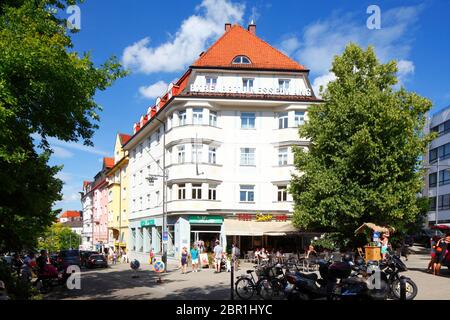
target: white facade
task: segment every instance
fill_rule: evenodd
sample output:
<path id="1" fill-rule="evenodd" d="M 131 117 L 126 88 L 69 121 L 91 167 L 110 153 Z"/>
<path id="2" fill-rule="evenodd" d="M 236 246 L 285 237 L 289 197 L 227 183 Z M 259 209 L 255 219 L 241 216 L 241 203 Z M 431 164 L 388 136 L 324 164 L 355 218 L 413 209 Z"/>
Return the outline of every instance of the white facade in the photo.
<path id="1" fill-rule="evenodd" d="M 425 163 L 428 169 L 425 178 L 425 184 L 424 195 L 431 198 L 430 210 L 428 216 L 429 224 L 435 224 L 437 219 L 437 224 L 445 224 L 450 225 L 450 106 L 433 115 L 428 121 L 426 129 L 426 133 L 432 131 L 437 132 L 438 136 L 430 143 L 428 151 L 425 157 Z M 437 210 L 437 218 L 436 215 L 436 194 L 439 194 L 439 204 Z M 437 185 L 437 178 L 438 164 L 439 166 L 439 185 Z"/>
<path id="2" fill-rule="evenodd" d="M 222 225 L 217 224 L 209 231 L 203 226 L 195 226 L 191 220 L 199 216 L 210 216 L 233 217 L 240 213 L 260 213 L 283 214 L 291 217 L 293 212 L 292 196 L 287 193 L 286 188 L 294 171 L 293 147 L 307 148 L 309 141 L 299 138 L 298 129 L 307 119 L 307 110 L 314 102 L 284 99 L 256 99 L 216 97 L 212 98 L 179 96 L 158 113 L 158 118 L 166 123 L 166 131 L 164 136 L 162 124 L 154 119 L 140 130 L 124 148 L 129 151 L 130 222 L 129 257 L 147 260 L 151 247 L 158 253 L 161 249 L 163 186 L 161 176 L 152 183 L 145 179 L 152 175 L 162 175 L 163 155 L 163 141 L 165 137 L 165 160 L 167 177 L 167 208 L 170 239 L 168 249 L 168 256 L 177 256 L 183 246 L 189 247 L 198 232 L 216 232 L 222 243 L 227 244 Z M 207 85 L 206 78 L 210 84 L 242 92 L 240 85 L 249 85 L 248 79 L 253 79 L 253 92 L 258 92 L 259 88 L 276 88 L 287 83 L 292 92 L 311 92 L 305 73 L 246 72 L 210 71 L 206 72 L 192 72 L 188 88 L 206 91 L 213 89 Z"/>
<path id="3" fill-rule="evenodd" d="M 92 242 L 92 230 L 93 232 L 92 222 L 93 204 L 92 193 L 89 193 L 82 198 L 83 221 L 83 226 L 81 234 L 82 238 L 82 249 L 86 250 L 93 249 Z"/>

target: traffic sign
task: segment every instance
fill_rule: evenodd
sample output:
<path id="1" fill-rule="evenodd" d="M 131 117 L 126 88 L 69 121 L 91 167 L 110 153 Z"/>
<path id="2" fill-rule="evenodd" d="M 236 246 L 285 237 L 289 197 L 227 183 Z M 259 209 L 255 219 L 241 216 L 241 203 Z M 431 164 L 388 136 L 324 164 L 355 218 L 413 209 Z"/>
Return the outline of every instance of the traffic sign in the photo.
<path id="1" fill-rule="evenodd" d="M 165 264 L 161 261 L 158 261 L 154 263 L 153 267 L 155 272 L 160 273 L 164 272 L 165 268 Z"/>

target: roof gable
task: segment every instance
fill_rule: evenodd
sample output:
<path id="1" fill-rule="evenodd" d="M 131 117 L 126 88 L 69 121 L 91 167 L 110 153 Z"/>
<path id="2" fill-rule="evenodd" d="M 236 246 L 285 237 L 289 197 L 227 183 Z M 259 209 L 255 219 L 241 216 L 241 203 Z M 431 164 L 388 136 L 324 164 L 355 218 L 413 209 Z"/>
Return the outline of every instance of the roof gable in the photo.
<path id="1" fill-rule="evenodd" d="M 306 70 L 304 67 L 252 33 L 240 26 L 235 24 L 206 51 L 192 66 L 195 67 L 221 67 L 241 69 L 265 69 L 288 70 L 297 70 L 299 71 Z M 248 57 L 251 61 L 251 64 L 233 64 L 232 62 L 235 57 L 240 55 Z"/>

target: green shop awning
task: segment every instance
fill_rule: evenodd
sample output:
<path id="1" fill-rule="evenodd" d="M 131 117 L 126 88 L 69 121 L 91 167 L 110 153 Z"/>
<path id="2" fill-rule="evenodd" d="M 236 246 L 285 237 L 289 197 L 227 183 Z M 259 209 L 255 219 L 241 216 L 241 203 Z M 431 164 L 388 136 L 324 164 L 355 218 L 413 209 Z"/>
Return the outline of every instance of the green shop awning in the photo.
<path id="1" fill-rule="evenodd" d="M 140 222 L 140 226 L 142 227 L 151 226 L 155 226 L 155 221 L 154 219 L 150 219 L 148 220 L 141 220 Z"/>
<path id="2" fill-rule="evenodd" d="M 200 215 L 196 216 L 190 216 L 189 219 L 189 223 L 192 224 L 222 224 L 223 222 L 223 217 L 221 216 L 203 216 Z"/>

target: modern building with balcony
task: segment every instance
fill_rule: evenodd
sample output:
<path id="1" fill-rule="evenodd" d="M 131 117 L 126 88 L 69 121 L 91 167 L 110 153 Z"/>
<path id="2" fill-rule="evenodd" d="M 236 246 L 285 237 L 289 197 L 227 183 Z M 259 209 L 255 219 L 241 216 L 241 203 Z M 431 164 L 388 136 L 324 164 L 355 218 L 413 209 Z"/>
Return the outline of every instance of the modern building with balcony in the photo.
<path id="1" fill-rule="evenodd" d="M 428 152 L 425 156 L 424 162 L 427 169 L 425 177 L 425 183 L 424 194 L 430 198 L 430 207 L 428 215 L 428 219 L 429 225 L 442 224 L 450 226 L 450 105 L 448 107 L 433 115 L 428 119 L 425 131 L 426 133 L 433 132 L 437 133 L 437 137 L 430 143 Z M 435 202 L 438 197 L 438 203 Z"/>
<path id="2" fill-rule="evenodd" d="M 233 241 L 244 251 L 259 247 L 281 248 L 285 251 L 303 245 L 301 241 L 314 235 L 302 234 L 292 225 L 293 203 L 291 195 L 287 192 L 292 173 L 295 172 L 293 148 L 308 148 L 309 141 L 299 137 L 298 129 L 308 118 L 308 108 L 322 101 L 315 96 L 308 78 L 309 70 L 277 50 L 256 36 L 256 25 L 250 25 L 245 29 L 238 25 L 225 24 L 225 34 L 196 60 L 176 83 L 171 84 L 134 126 L 133 136 L 123 147 L 129 154 L 128 172 L 130 193 L 129 206 L 129 228 L 128 257 L 147 261 L 150 250 L 161 254 L 164 230 L 167 232 L 167 252 L 169 257 L 177 257 L 183 247 L 188 247 L 198 241 L 203 241 L 207 250 L 211 250 L 216 239 L 228 248 Z M 163 230 L 165 212 L 168 226 Z"/>

